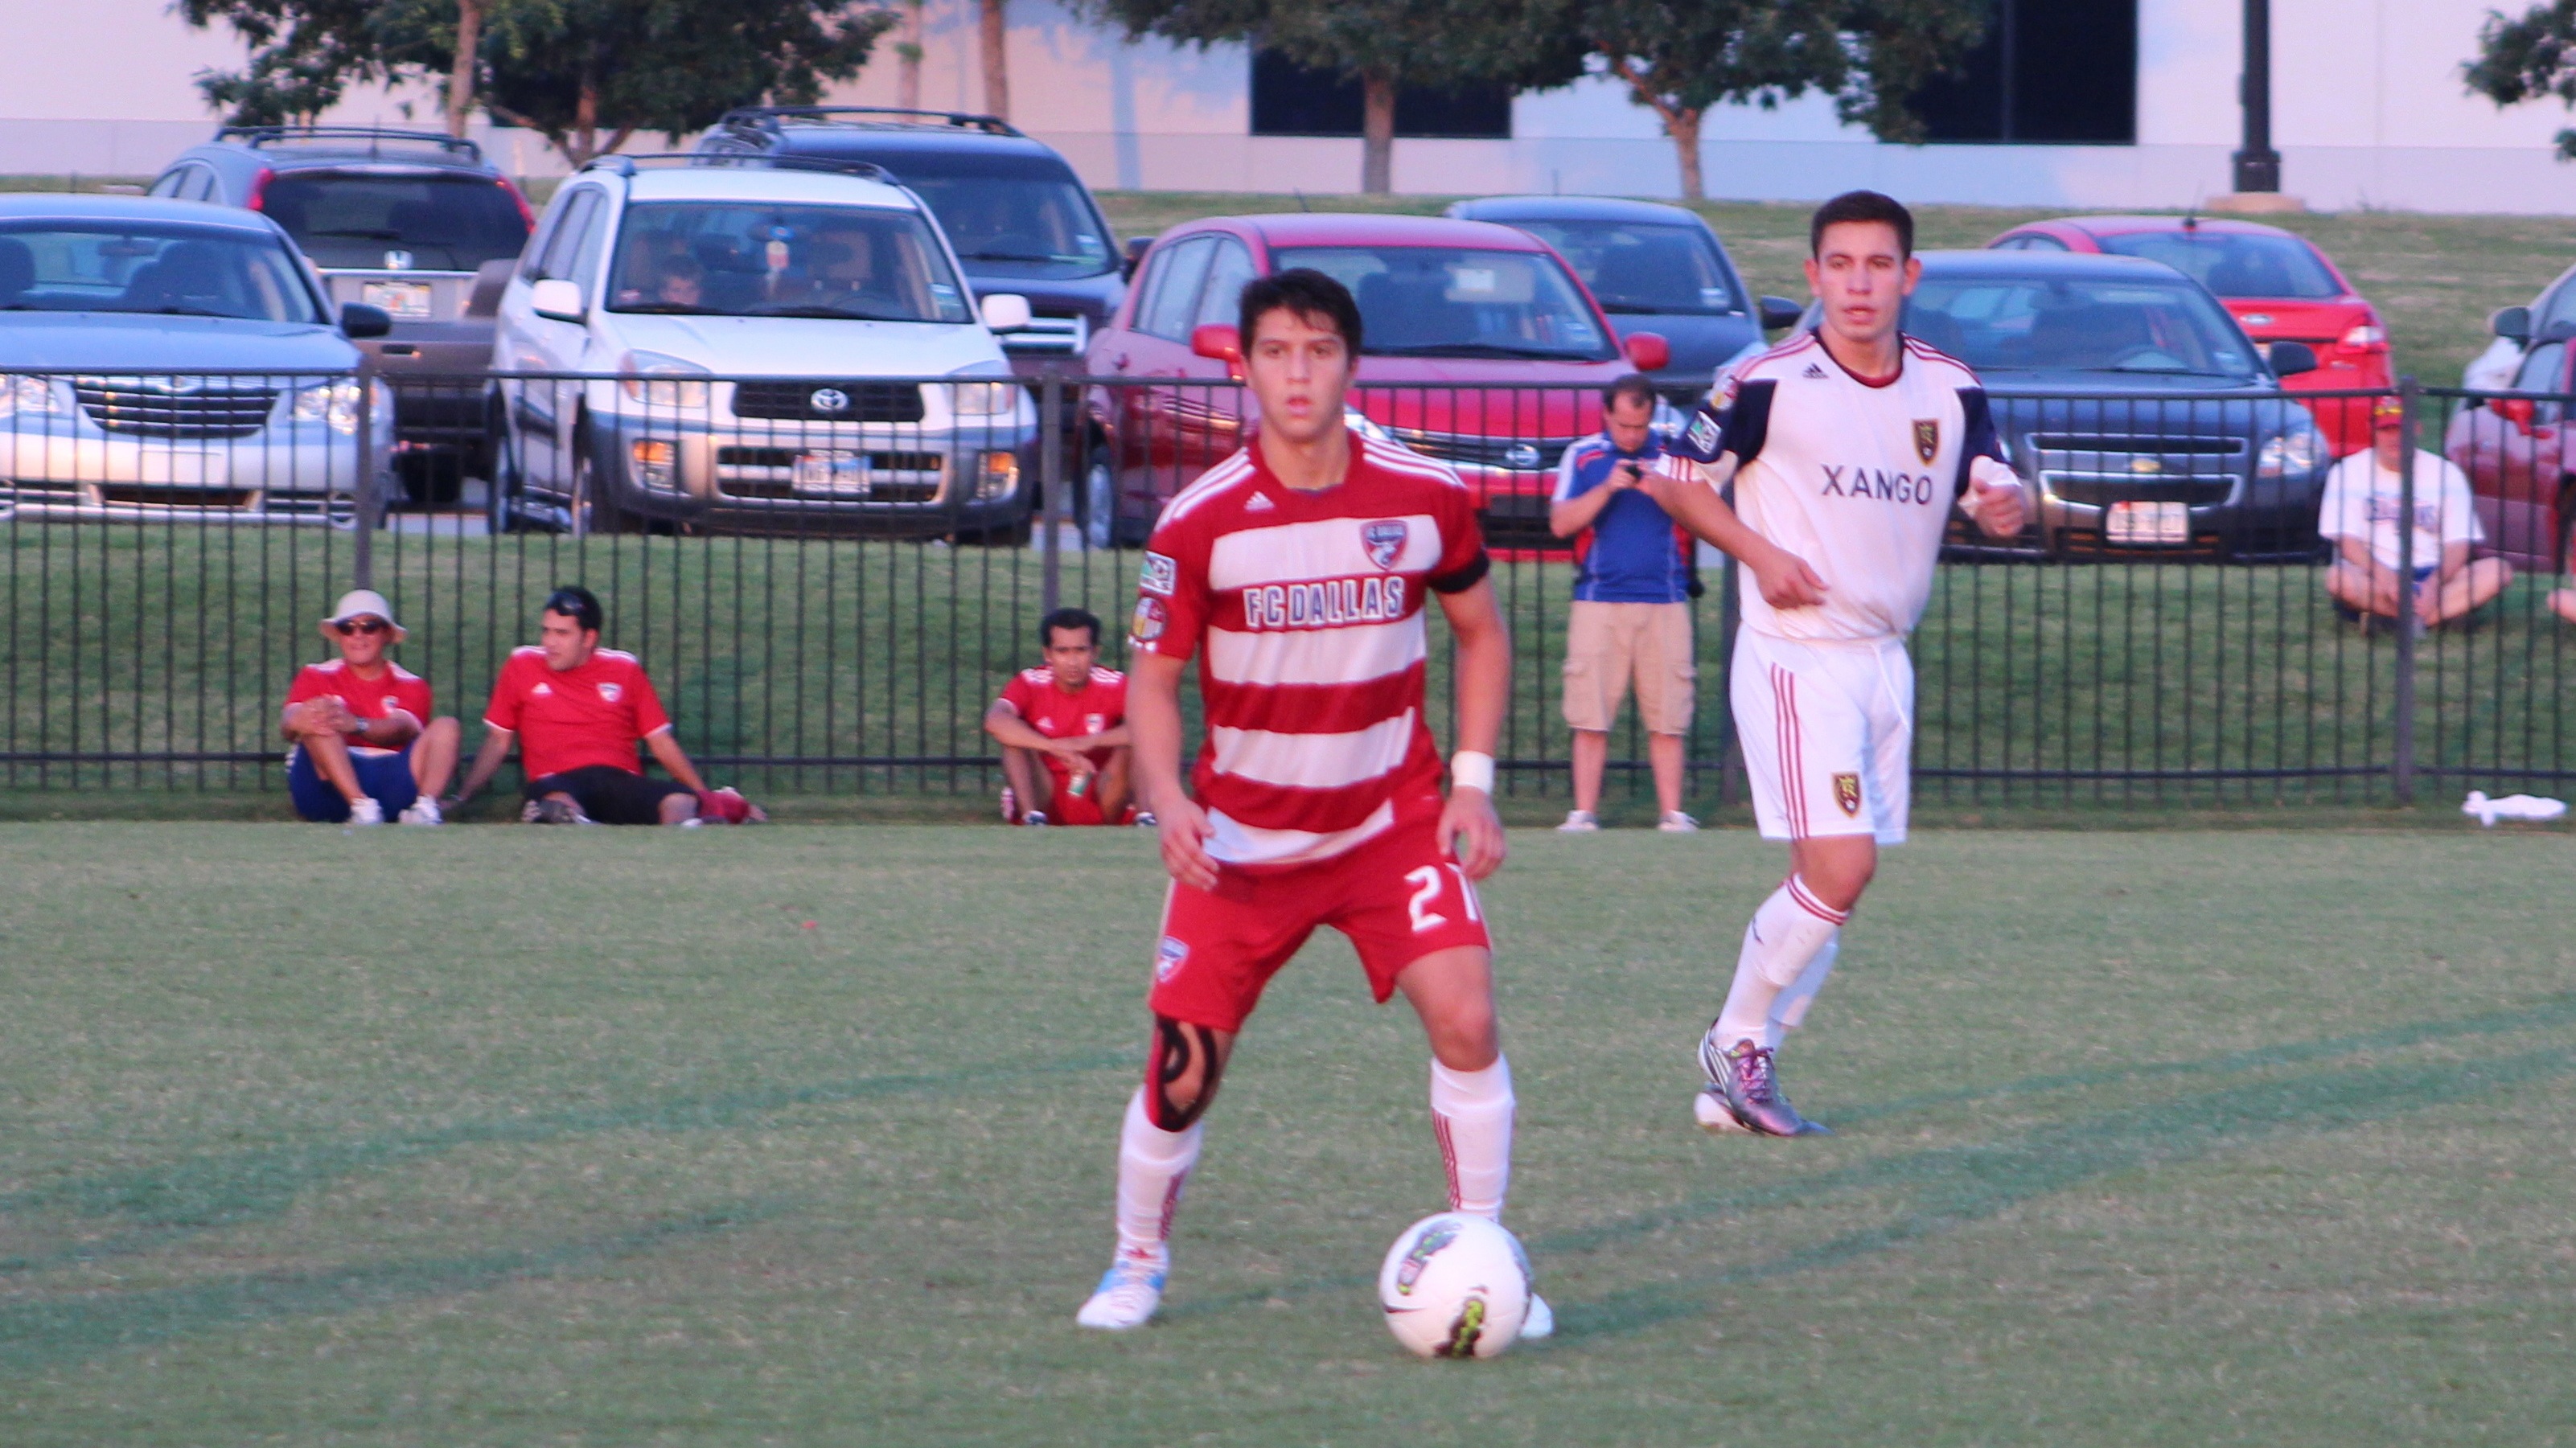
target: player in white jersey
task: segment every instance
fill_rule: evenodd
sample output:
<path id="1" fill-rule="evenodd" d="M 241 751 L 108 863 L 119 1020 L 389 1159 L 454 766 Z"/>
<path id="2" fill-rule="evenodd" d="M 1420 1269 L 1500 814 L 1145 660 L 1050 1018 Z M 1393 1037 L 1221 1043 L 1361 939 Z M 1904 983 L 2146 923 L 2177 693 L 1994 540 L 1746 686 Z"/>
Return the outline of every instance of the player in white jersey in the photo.
<path id="1" fill-rule="evenodd" d="M 1903 643 L 1927 604 L 1937 553 L 1955 505 L 1991 537 L 2011 537 L 2026 525 L 2022 490 L 1998 447 L 1983 388 L 1968 366 L 1899 331 L 1903 306 L 1919 277 L 1910 212 L 1879 193 L 1848 192 L 1814 214 L 1807 277 L 1822 306 L 1820 326 L 1791 338 L 1733 374 L 1715 409 L 1702 409 L 1649 486 L 1658 502 L 1696 534 L 1736 558 L 1752 577 L 1733 656 L 1731 699 L 1762 836 L 1790 843 L 1792 872 L 1747 924 L 1731 988 L 1699 1051 L 1709 1082 L 1695 1105 L 1704 1128 L 1772 1135 L 1822 1134 L 1780 1092 L 1772 1058 L 1784 1031 L 1799 1024 L 1835 960 L 1839 930 L 1874 874 L 1878 847 L 1905 839 L 1913 710 L 1912 668 Z M 1718 495 L 1731 481 L 1733 506 Z"/>

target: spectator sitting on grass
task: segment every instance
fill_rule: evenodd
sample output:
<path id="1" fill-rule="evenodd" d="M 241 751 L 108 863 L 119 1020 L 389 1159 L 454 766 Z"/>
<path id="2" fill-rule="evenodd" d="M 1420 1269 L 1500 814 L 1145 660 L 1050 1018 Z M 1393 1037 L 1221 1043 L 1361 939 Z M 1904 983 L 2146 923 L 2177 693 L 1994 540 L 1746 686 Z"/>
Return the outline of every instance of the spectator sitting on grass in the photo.
<path id="1" fill-rule="evenodd" d="M 452 809 L 478 793 L 506 759 L 515 740 L 522 741 L 525 774 L 523 820 L 530 823 L 699 825 L 705 818 L 731 824 L 766 817 L 732 790 L 710 791 L 677 742 L 654 687 L 634 655 L 599 647 L 602 607 L 586 587 L 559 587 L 545 600 L 539 646 L 515 649 L 496 682 L 485 718 L 488 732 Z M 644 778 L 637 753 L 639 739 L 670 774 L 670 781 Z"/>
<path id="2" fill-rule="evenodd" d="M 988 710 L 983 726 L 1000 744 L 1006 785 L 1002 803 L 1004 821 L 1029 825 L 1104 825 L 1128 821 L 1130 746 L 1124 711 L 1126 676 L 1096 665 L 1101 624 L 1096 616 L 1080 608 L 1060 608 L 1046 615 L 1040 626 L 1046 664 L 1018 673 Z"/>
<path id="3" fill-rule="evenodd" d="M 2404 512 L 2399 465 L 2403 450 L 2404 414 L 2398 399 L 2384 396 L 2372 404 L 2373 447 L 2338 461 L 2326 480 L 2320 508 L 2320 534 L 2335 544 L 2337 555 L 2324 584 L 2343 616 L 2370 624 L 2397 621 L 2403 604 L 2400 524 Z M 2414 502 L 2412 564 L 2416 590 L 2414 627 L 2432 627 L 2462 617 L 2494 598 L 2512 578 L 2509 566 L 2500 559 L 2471 560 L 2472 548 L 2483 539 L 2466 474 L 2437 451 L 2421 448 L 2414 453 Z"/>
<path id="4" fill-rule="evenodd" d="M 380 593 L 362 589 L 345 593 L 320 629 L 339 646 L 340 658 L 303 667 L 292 682 L 282 716 L 282 734 L 293 743 L 288 756 L 289 796 L 298 815 L 307 820 L 373 827 L 394 814 L 406 825 L 436 826 L 443 821 L 436 797 L 451 776 L 459 752 L 460 728 L 454 717 L 433 717 L 430 684 L 385 658 L 386 649 L 406 637 Z"/>

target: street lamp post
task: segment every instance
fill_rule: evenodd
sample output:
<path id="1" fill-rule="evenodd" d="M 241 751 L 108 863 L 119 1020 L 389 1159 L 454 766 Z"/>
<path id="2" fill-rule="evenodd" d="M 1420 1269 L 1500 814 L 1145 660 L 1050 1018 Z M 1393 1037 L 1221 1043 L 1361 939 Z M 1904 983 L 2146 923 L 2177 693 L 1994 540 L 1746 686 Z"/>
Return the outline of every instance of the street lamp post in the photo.
<path id="1" fill-rule="evenodd" d="M 2244 0 L 2243 69 L 2240 81 L 2243 144 L 2233 155 L 2233 190 L 2238 193 L 2279 193 L 2281 182 L 2281 158 L 2271 143 L 2269 36 L 2269 0 Z"/>

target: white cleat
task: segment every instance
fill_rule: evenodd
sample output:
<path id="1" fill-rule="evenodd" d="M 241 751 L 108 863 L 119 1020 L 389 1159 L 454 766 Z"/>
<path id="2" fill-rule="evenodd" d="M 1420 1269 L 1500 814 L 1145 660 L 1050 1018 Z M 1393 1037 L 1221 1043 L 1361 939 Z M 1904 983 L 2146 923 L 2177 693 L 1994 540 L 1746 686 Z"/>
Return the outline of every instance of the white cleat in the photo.
<path id="1" fill-rule="evenodd" d="M 1695 818 L 1681 811 L 1672 811 L 1663 815 L 1658 825 L 1658 831 L 1666 833 L 1691 833 L 1700 831 L 1701 826 Z"/>
<path id="2" fill-rule="evenodd" d="M 1556 1325 L 1552 1309 L 1544 1298 L 1533 1292 L 1518 1336 L 1518 1340 L 1537 1341 L 1552 1337 Z"/>
<path id="3" fill-rule="evenodd" d="M 1716 1087 L 1703 1087 L 1694 1098 L 1694 1116 L 1700 1128 L 1711 1135 L 1750 1134 L 1748 1130 L 1736 1116 Z"/>
<path id="4" fill-rule="evenodd" d="M 1565 820 L 1556 828 L 1557 832 L 1574 834 L 1599 832 L 1600 827 L 1595 812 L 1577 809 L 1570 810 Z"/>
<path id="5" fill-rule="evenodd" d="M 1105 1273 L 1094 1293 L 1077 1312 L 1076 1323 L 1080 1327 L 1110 1331 L 1125 1331 L 1141 1327 L 1151 1319 L 1158 1307 L 1166 1277 L 1166 1268 L 1150 1261 L 1120 1260 Z"/>
<path id="6" fill-rule="evenodd" d="M 345 823 L 352 827 L 366 827 L 381 826 L 384 822 L 381 804 L 371 796 L 351 802 L 349 806 L 349 814 Z"/>
<path id="7" fill-rule="evenodd" d="M 398 822 L 406 826 L 435 827 L 443 824 L 443 816 L 436 800 L 423 795 L 399 813 Z"/>

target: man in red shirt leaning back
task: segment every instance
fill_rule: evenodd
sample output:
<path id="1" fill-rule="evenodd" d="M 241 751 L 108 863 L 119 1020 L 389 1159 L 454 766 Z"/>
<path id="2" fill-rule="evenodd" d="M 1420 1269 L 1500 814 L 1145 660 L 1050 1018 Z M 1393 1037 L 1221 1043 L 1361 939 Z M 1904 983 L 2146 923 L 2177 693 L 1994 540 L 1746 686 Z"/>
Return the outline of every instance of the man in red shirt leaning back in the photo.
<path id="1" fill-rule="evenodd" d="M 449 807 L 461 806 L 487 783 L 518 742 L 525 774 L 523 820 L 531 823 L 696 825 L 709 818 L 728 823 L 764 817 L 731 790 L 711 791 L 678 744 L 657 693 L 635 655 L 598 646 L 603 617 L 600 602 L 586 587 L 557 587 L 543 606 L 540 645 L 516 649 L 499 674 L 485 718 L 488 732 L 462 788 Z M 640 740 L 672 778 L 650 780 L 642 774 L 637 748 Z"/>
<path id="2" fill-rule="evenodd" d="M 1125 720 L 1125 675 L 1097 665 L 1101 622 L 1081 608 L 1065 607 L 1048 612 L 1041 624 L 1045 664 L 1017 673 L 986 713 L 983 727 L 1000 745 L 1006 786 L 1002 804 L 1004 821 L 1029 825 L 1153 824 L 1151 815 L 1137 817 L 1130 812 L 1129 741 Z"/>

